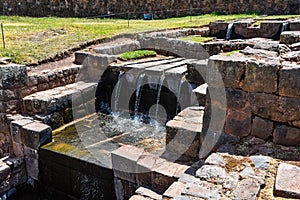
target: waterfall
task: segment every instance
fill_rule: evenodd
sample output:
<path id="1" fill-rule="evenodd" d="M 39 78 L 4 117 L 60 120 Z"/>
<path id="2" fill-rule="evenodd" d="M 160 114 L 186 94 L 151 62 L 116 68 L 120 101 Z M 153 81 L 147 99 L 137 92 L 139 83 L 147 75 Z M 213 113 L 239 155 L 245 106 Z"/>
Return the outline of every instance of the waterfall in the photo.
<path id="1" fill-rule="evenodd" d="M 158 115 L 159 103 L 161 94 L 162 86 L 163 88 L 163 83 L 165 79 L 165 73 L 163 72 L 160 78 L 158 89 L 157 97 L 156 101 L 156 105 L 155 116 L 157 121 L 158 121 L 157 118 L 158 120 Z"/>
<path id="2" fill-rule="evenodd" d="M 136 97 L 135 101 L 134 114 L 134 118 L 136 118 L 138 114 L 138 110 L 140 102 L 141 94 L 142 86 L 145 75 L 145 73 L 141 73 L 138 78 L 136 86 Z"/>
<path id="3" fill-rule="evenodd" d="M 183 84 L 186 80 L 184 76 L 181 78 L 178 88 L 177 97 L 176 113 L 177 116 L 179 112 L 180 104 L 181 92 Z"/>
<path id="4" fill-rule="evenodd" d="M 281 32 L 279 33 L 281 33 L 287 30 L 288 26 L 288 23 L 287 22 L 283 22 L 282 25 Z"/>
<path id="5" fill-rule="evenodd" d="M 226 34 L 226 38 L 224 39 L 229 40 L 231 39 L 232 31 L 234 23 L 229 23 L 228 26 Z"/>
<path id="6" fill-rule="evenodd" d="M 114 112 L 117 112 L 119 100 L 120 94 L 121 85 L 121 81 L 120 81 L 122 77 L 125 73 L 125 72 L 120 71 L 119 75 L 118 76 L 118 81 L 115 88 L 117 89 L 115 89 L 114 102 Z"/>

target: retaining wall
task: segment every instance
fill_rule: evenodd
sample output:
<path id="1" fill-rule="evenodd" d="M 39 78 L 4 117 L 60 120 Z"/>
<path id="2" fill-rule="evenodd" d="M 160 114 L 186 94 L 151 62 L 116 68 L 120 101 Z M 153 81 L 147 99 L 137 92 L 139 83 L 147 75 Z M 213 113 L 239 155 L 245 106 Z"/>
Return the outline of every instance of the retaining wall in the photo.
<path id="1" fill-rule="evenodd" d="M 130 12 L 130 18 L 143 17 L 143 13 L 152 13 L 157 17 L 162 18 L 176 16 L 182 16 L 191 14 L 200 14 L 216 12 L 229 13 L 230 9 L 234 13 L 256 12 L 262 14 L 298 14 L 300 9 L 300 2 L 297 0 L 284 0 L 280 1 L 274 0 L 269 1 L 249 0 L 243 0 L 233 1 L 232 6 L 230 6 L 229 1 L 211 0 L 206 0 L 200 1 L 192 0 L 191 2 L 182 0 L 175 0 L 171 1 L 163 0 L 155 1 L 151 0 L 141 1 L 142 0 L 136 1 L 131 0 L 127 1 L 122 0 L 120 1 L 112 0 L 114 1 L 98 0 L 94 1 L 90 0 L 53 0 L 49 1 L 31 0 L 21 0 L 17 1 L 11 0 L 0 0 L 0 9 L 3 15 L 15 15 L 38 16 L 49 16 L 72 17 L 103 16 L 109 16 L 121 18 L 127 18 L 127 12 Z"/>

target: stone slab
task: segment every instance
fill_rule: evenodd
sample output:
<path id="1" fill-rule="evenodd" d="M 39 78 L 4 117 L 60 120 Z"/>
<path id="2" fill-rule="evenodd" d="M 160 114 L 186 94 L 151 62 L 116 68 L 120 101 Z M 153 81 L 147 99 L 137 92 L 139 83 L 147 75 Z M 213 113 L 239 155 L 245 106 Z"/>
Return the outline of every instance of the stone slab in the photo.
<path id="1" fill-rule="evenodd" d="M 281 163 L 278 168 L 277 173 L 275 185 L 274 194 L 277 196 L 288 198 L 300 198 L 300 168 L 296 166 L 285 163 Z"/>

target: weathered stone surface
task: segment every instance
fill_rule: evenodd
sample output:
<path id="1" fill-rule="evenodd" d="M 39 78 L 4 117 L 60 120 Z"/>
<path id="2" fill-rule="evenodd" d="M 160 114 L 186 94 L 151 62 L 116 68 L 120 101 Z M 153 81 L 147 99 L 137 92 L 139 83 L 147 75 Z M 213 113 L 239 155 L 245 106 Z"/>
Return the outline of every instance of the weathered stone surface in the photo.
<path id="1" fill-rule="evenodd" d="M 129 198 L 131 199 L 128 200 L 153 200 L 147 197 L 144 197 L 140 195 L 135 195 Z"/>
<path id="2" fill-rule="evenodd" d="M 278 41 L 274 41 L 269 39 L 260 39 L 260 41 L 258 41 L 255 43 L 253 48 L 256 49 L 261 49 L 271 51 L 278 51 L 279 46 L 279 42 Z"/>
<path id="3" fill-rule="evenodd" d="M 257 49 L 249 47 L 244 48 L 246 49 L 239 51 L 243 54 L 246 55 L 255 56 L 263 58 L 276 57 L 278 56 L 278 53 L 274 51 L 270 51 L 262 49 Z"/>
<path id="4" fill-rule="evenodd" d="M 265 119 L 263 119 L 259 117 L 256 117 L 253 119 L 252 126 L 251 134 L 256 137 L 263 139 L 267 139 L 271 137 L 273 132 L 273 126 L 274 126 L 273 122 Z"/>
<path id="5" fill-rule="evenodd" d="M 181 195 L 185 188 L 185 184 L 181 182 L 175 182 L 164 192 L 163 197 L 172 198 L 174 198 Z"/>
<path id="6" fill-rule="evenodd" d="M 189 59 L 200 59 L 198 60 L 206 59 L 210 56 L 209 55 L 200 43 L 190 42 L 192 41 L 186 41 L 168 38 L 160 37 L 142 37 L 144 36 L 137 38 L 140 43 L 142 49 L 148 49 L 161 50 L 166 52 L 170 52 L 173 54 Z"/>
<path id="7" fill-rule="evenodd" d="M 287 61 L 294 62 L 299 62 L 300 60 L 300 51 L 291 51 L 293 52 L 288 52 L 284 54 L 281 55 L 281 59 L 282 58 Z"/>
<path id="8" fill-rule="evenodd" d="M 166 138 L 166 144 L 167 142 L 166 150 L 173 153 L 177 154 L 179 156 L 184 155 L 193 158 L 198 158 L 199 148 L 200 150 L 202 128 L 203 108 L 199 107 L 190 107 L 180 112 L 180 113 L 172 120 L 167 123 L 166 128 L 167 133 Z"/>
<path id="9" fill-rule="evenodd" d="M 209 188 L 197 185 L 191 183 L 187 183 L 183 192 L 185 194 L 190 196 L 202 198 L 207 199 L 218 199 L 220 198 L 219 191 L 215 189 L 211 188 Z"/>
<path id="10" fill-rule="evenodd" d="M 237 89 L 227 88 L 225 90 L 226 92 L 227 108 L 232 109 L 237 109 L 239 110 L 245 108 L 248 101 L 249 101 L 249 97 L 247 93 L 245 91 Z"/>
<path id="11" fill-rule="evenodd" d="M 280 97 L 275 95 L 262 93 L 250 93 L 250 99 L 251 109 L 254 114 L 264 118 L 266 118 L 279 122 L 285 122 L 283 123 L 297 121 L 300 119 L 299 104 L 300 106 L 300 99 L 296 98 L 294 98 Z"/>
<path id="12" fill-rule="evenodd" d="M 6 179 L 10 173 L 10 167 L 1 161 L 0 162 L 0 183 Z"/>
<path id="13" fill-rule="evenodd" d="M 167 190 L 172 183 L 176 181 L 177 177 L 176 179 L 174 176 L 177 170 L 178 167 L 179 166 L 174 163 L 169 162 L 164 159 L 159 158 L 159 159 L 156 160 L 156 162 L 153 167 L 153 177 L 152 182 L 153 188 L 154 188 L 162 193 Z"/>
<path id="14" fill-rule="evenodd" d="M 250 178 L 248 179 L 244 179 L 239 183 L 237 188 L 235 189 L 234 194 L 234 198 L 237 199 L 243 199 L 252 200 L 256 200 L 260 190 L 260 186 L 256 180 Z"/>
<path id="15" fill-rule="evenodd" d="M 136 190 L 136 194 L 146 197 L 156 200 L 162 200 L 162 195 L 160 195 L 153 191 L 144 187 L 140 187 Z"/>
<path id="16" fill-rule="evenodd" d="M 9 65 L 1 66 L 0 69 L 0 88 L 7 89 L 9 88 L 10 89 L 17 87 L 22 87 L 26 85 L 27 81 L 27 71 L 26 66 L 22 65 L 17 65 L 11 64 L 13 65 Z"/>
<path id="17" fill-rule="evenodd" d="M 214 165 L 216 165 L 224 167 L 226 163 L 225 162 L 225 161 L 221 155 L 219 154 L 214 153 L 212 154 L 205 160 L 205 164 Z"/>
<path id="18" fill-rule="evenodd" d="M 35 180 L 39 180 L 39 173 L 38 156 L 39 158 L 37 150 L 26 147 L 24 149 L 25 160 L 27 173 L 27 176 Z"/>
<path id="19" fill-rule="evenodd" d="M 107 45 L 105 45 L 105 43 L 98 47 L 94 48 L 94 51 L 97 53 L 102 54 L 117 55 L 125 52 L 132 51 L 139 49 L 140 49 L 140 45 L 138 41 L 121 39 L 117 40 L 116 39 L 114 43 L 111 43 Z"/>
<path id="20" fill-rule="evenodd" d="M 244 111 L 230 109 L 230 110 L 227 111 L 227 113 L 225 125 L 225 132 L 232 135 L 240 137 L 244 137 L 249 135 L 251 130 L 251 114 L 250 109 L 247 109 Z"/>
<path id="21" fill-rule="evenodd" d="M 208 61 L 206 58 L 205 60 L 201 60 L 190 62 L 188 63 L 187 68 L 188 72 L 187 76 L 187 80 L 200 84 L 202 84 L 206 82 L 207 67 Z"/>
<path id="22" fill-rule="evenodd" d="M 300 144 L 300 129 L 298 128 L 289 127 L 284 125 L 280 126 L 277 126 L 274 131 L 273 138 L 273 142 L 277 144 L 288 145 L 288 146 L 292 145 L 299 146 Z"/>
<path id="23" fill-rule="evenodd" d="M 280 36 L 280 42 L 284 44 L 291 44 L 295 43 L 300 42 L 300 31 L 287 31 L 283 32 Z"/>
<path id="24" fill-rule="evenodd" d="M 236 188 L 239 182 L 239 173 L 237 172 L 230 172 L 226 177 L 223 184 L 223 187 L 227 189 L 232 189 Z"/>
<path id="25" fill-rule="evenodd" d="M 294 51 L 299 51 L 300 49 L 300 42 L 296 43 L 289 45 L 290 48 Z"/>
<path id="26" fill-rule="evenodd" d="M 244 56 L 240 56 L 243 54 L 234 54 L 230 56 L 222 55 L 218 55 L 210 57 L 208 62 L 207 81 L 208 85 L 212 87 L 225 87 L 223 86 L 230 88 L 240 88 L 240 82 L 242 79 L 244 75 L 246 68 L 246 64 L 247 60 Z"/>
<path id="27" fill-rule="evenodd" d="M 300 168 L 296 166 L 285 163 L 281 163 L 278 168 L 275 185 L 274 191 L 274 195 L 288 198 L 300 198 Z"/>
<path id="28" fill-rule="evenodd" d="M 197 170 L 196 174 L 200 179 L 204 179 L 211 182 L 219 183 L 223 182 L 221 181 L 226 178 L 226 174 L 227 174 L 224 168 L 218 166 L 210 165 L 204 165 L 198 170 Z"/>
<path id="29" fill-rule="evenodd" d="M 287 65 L 289 66 L 285 66 L 280 70 L 279 75 L 279 94 L 283 96 L 292 97 L 300 97 L 300 78 L 299 80 L 300 74 L 300 66 L 298 65 Z"/>
<path id="30" fill-rule="evenodd" d="M 42 145 L 46 144 L 46 143 L 51 141 L 52 137 L 52 129 L 47 125 L 37 122 L 33 122 L 22 127 L 21 133 L 21 137 L 22 143 L 28 147 L 29 147 L 36 150 Z"/>
<path id="31" fill-rule="evenodd" d="M 249 157 L 252 161 L 254 164 L 256 168 L 261 169 L 268 169 L 270 166 L 271 158 L 267 156 L 263 156 L 259 155 L 261 156 L 251 156 Z"/>
<path id="32" fill-rule="evenodd" d="M 137 162 L 138 160 L 141 156 L 143 154 L 144 150 L 133 146 L 125 145 L 112 152 L 112 166 L 116 177 L 120 178 L 121 179 L 135 183 L 136 181 Z"/>
<path id="33" fill-rule="evenodd" d="M 138 185 L 145 185 L 152 186 L 152 170 L 155 163 L 158 158 L 158 157 L 152 154 L 144 153 L 140 158 L 137 163 L 137 172 L 136 177 L 137 175 L 137 181 Z"/>
<path id="34" fill-rule="evenodd" d="M 22 143 L 21 132 L 22 127 L 28 124 L 33 123 L 33 120 L 29 119 L 18 119 L 20 120 L 12 121 L 10 125 L 12 138 L 14 142 Z"/>
<path id="35" fill-rule="evenodd" d="M 253 92 L 261 92 L 272 93 L 277 91 L 277 74 L 279 70 L 280 64 L 279 62 L 271 62 L 261 61 L 255 62 L 251 61 L 246 64 L 245 80 L 243 81 L 242 82 L 242 86 L 243 90 Z"/>

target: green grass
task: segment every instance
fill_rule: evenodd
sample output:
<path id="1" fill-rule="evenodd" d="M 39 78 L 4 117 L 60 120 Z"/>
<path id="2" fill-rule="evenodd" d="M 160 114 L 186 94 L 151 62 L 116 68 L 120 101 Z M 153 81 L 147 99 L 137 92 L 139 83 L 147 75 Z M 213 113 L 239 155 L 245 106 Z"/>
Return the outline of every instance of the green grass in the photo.
<path id="1" fill-rule="evenodd" d="M 239 53 L 241 51 L 239 50 L 235 50 L 231 51 L 227 53 L 226 52 L 226 56 L 231 56 L 236 53 Z"/>
<path id="2" fill-rule="evenodd" d="M 123 60 L 124 61 L 138 59 L 149 57 L 153 57 L 157 55 L 158 54 L 154 51 L 148 50 L 135 50 L 137 51 L 133 51 L 122 53 L 124 54 L 119 55 L 119 59 Z"/>
<path id="3" fill-rule="evenodd" d="M 213 39 L 212 37 L 208 37 L 196 36 L 189 36 L 180 38 L 181 40 L 190 41 L 191 41 L 199 43 L 205 42 L 209 41 Z"/>
<path id="4" fill-rule="evenodd" d="M 111 37 L 123 33 L 133 33 L 145 31 L 169 28 L 196 27 L 207 25 L 212 21 L 222 20 L 227 21 L 235 19 L 250 18 L 248 17 L 259 18 L 261 16 L 253 15 L 247 15 L 243 14 L 237 15 L 216 15 L 209 14 L 205 15 L 193 16 L 190 23 L 190 17 L 173 18 L 162 20 L 151 20 L 147 21 L 143 20 L 130 20 L 130 27 L 127 26 L 127 20 L 121 19 L 97 19 L 75 18 L 62 18 L 50 17 L 40 18 L 22 17 L 14 16 L 10 17 L 4 16 L 0 16 L 0 22 L 4 24 L 6 49 L 0 47 L 0 57 L 11 57 L 13 62 L 23 64 L 36 63 L 44 59 L 54 56 L 60 52 L 79 45 L 86 41 L 90 41 L 98 39 Z M 268 18 L 281 18 L 286 16 L 272 16 Z"/>

